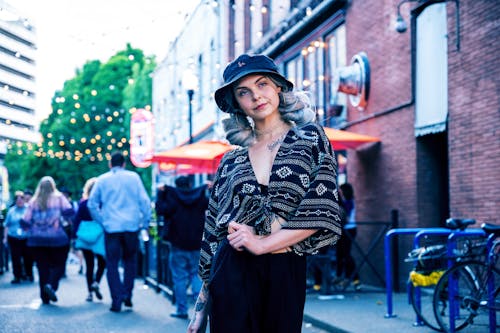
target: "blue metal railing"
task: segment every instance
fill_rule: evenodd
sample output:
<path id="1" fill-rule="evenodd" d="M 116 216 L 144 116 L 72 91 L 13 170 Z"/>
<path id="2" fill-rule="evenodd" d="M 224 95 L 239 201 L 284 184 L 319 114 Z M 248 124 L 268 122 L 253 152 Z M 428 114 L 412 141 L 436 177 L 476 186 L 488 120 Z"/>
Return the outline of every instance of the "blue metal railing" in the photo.
<path id="1" fill-rule="evenodd" d="M 413 244 L 415 249 L 420 247 L 420 241 L 422 237 L 433 236 L 448 236 L 447 245 L 448 267 L 452 266 L 454 262 L 454 253 L 457 243 L 456 239 L 460 237 L 485 237 L 485 232 L 480 229 L 468 229 L 464 231 L 454 230 L 443 228 L 399 228 L 388 231 L 384 239 L 385 261 L 386 287 L 387 311 L 385 318 L 391 318 L 396 317 L 393 311 L 393 272 L 392 268 L 393 256 L 393 250 L 391 244 L 392 238 L 401 235 L 415 235 Z M 450 324 L 451 332 L 455 332 L 454 316 L 456 312 L 456 305 L 454 300 L 450 299 Z M 416 306 L 421 307 L 419 289 L 417 286 L 416 290 Z M 422 325 L 422 321 L 417 314 L 416 321 L 416 325 Z M 494 310 L 490 312 L 490 322 L 496 318 L 491 319 L 491 317 L 495 315 Z M 495 327 L 490 324 L 490 326 Z"/>
<path id="2" fill-rule="evenodd" d="M 392 318 L 396 316 L 393 312 L 393 274 L 392 265 L 393 259 L 391 242 L 393 237 L 400 235 L 413 235 L 423 230 L 421 228 L 397 228 L 393 229 L 386 233 L 384 240 L 385 264 L 386 288 L 387 312 L 385 316 L 387 318 Z"/>

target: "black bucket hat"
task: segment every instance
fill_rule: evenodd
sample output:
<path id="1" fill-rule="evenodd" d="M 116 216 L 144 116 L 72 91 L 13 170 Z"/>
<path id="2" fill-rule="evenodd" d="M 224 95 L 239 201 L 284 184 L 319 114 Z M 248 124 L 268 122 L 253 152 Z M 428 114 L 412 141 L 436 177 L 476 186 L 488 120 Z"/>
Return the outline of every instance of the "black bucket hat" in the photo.
<path id="1" fill-rule="evenodd" d="M 223 73 L 224 84 L 215 91 L 215 101 L 220 109 L 225 112 L 231 112 L 231 107 L 228 103 L 225 97 L 227 93 L 231 93 L 231 85 L 238 80 L 249 74 L 261 73 L 270 74 L 274 77 L 283 82 L 289 90 L 293 90 L 293 83 L 289 81 L 279 73 L 277 66 L 272 59 L 264 55 L 256 55 L 242 54 L 228 65 L 225 69 Z"/>

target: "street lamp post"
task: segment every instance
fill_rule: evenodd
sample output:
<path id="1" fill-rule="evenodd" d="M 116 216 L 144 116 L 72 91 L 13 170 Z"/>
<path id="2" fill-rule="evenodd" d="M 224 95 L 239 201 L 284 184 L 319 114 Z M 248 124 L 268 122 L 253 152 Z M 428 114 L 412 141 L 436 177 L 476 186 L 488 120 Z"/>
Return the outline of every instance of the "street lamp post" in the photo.
<path id="1" fill-rule="evenodd" d="M 197 86 L 197 78 L 191 70 L 187 70 L 184 72 L 183 79 L 183 85 L 187 92 L 188 98 L 188 103 L 189 137 L 189 143 L 190 145 L 193 141 L 193 136 L 192 129 L 193 125 L 192 114 L 192 108 L 193 98 L 194 92 Z"/>
<path id="2" fill-rule="evenodd" d="M 192 124 L 192 102 L 194 93 L 194 89 L 189 89 L 187 90 L 188 98 L 188 105 L 189 129 L 189 143 L 190 145 L 193 141 Z"/>

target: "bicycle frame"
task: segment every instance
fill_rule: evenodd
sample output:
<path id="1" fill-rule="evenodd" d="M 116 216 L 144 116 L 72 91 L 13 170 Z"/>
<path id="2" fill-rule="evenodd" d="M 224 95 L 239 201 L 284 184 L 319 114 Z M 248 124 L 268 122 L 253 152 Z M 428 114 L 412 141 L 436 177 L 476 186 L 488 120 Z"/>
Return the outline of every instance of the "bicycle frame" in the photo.
<path id="1" fill-rule="evenodd" d="M 494 276 L 491 272 L 491 268 L 495 265 L 497 256 L 495 253 L 495 247 L 500 244 L 500 241 L 493 242 L 496 238 L 496 234 L 492 234 L 488 236 L 486 248 L 487 246 L 488 282 L 487 280 L 488 288 L 488 304 L 490 304 L 488 314 L 489 312 L 489 321 L 490 333 L 495 333 L 496 329 L 496 311 L 492 304 L 495 304 L 495 285 Z M 450 332 L 454 333 L 456 325 L 455 319 L 458 314 L 458 309 L 459 305 L 456 301 L 456 296 L 458 293 L 458 288 L 456 279 L 450 274 L 448 289 L 449 315 L 449 322 Z M 452 253 L 453 249 L 451 246 L 456 245 L 455 237 L 461 236 L 453 234 L 449 236 L 448 243 L 450 245 L 448 254 Z M 478 290 L 482 286 L 477 286 Z"/>

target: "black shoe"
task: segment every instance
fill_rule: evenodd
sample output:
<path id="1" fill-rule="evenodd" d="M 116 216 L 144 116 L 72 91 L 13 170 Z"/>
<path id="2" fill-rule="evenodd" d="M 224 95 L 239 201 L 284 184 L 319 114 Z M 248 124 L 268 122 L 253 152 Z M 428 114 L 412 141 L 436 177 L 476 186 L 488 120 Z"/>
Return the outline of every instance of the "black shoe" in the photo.
<path id="1" fill-rule="evenodd" d="M 188 319 L 188 314 L 186 313 L 181 313 L 173 312 L 175 313 L 171 313 L 170 316 L 175 318 L 184 319 Z"/>
<path id="2" fill-rule="evenodd" d="M 92 290 L 95 294 L 97 298 L 97 299 L 102 300 L 103 298 L 102 294 L 100 293 L 99 284 L 96 282 L 94 282 L 91 286 L 91 292 Z"/>
<path id="3" fill-rule="evenodd" d="M 118 313 L 121 312 L 121 308 L 112 306 L 111 307 L 109 310 L 112 312 Z"/>
<path id="4" fill-rule="evenodd" d="M 52 287 L 48 284 L 47 283 L 44 287 L 44 291 L 50 301 L 55 302 L 59 301 L 58 300 L 55 292 Z"/>
<path id="5" fill-rule="evenodd" d="M 11 282 L 11 284 L 19 284 L 21 283 L 21 279 L 17 278 L 14 278 Z"/>
<path id="6" fill-rule="evenodd" d="M 129 308 L 133 307 L 133 305 L 131 301 L 131 298 L 128 298 L 124 299 L 123 303 L 125 307 L 131 307 Z"/>

